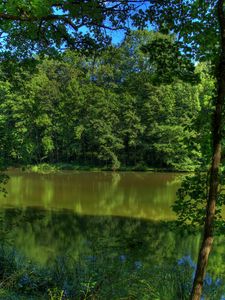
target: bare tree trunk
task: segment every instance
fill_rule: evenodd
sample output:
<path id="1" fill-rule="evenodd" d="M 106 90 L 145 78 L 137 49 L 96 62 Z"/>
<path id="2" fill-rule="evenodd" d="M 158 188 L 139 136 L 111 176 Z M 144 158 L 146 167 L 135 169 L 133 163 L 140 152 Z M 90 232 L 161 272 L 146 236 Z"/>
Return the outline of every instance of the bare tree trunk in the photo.
<path id="1" fill-rule="evenodd" d="M 212 122 L 212 153 L 213 155 L 211 164 L 209 186 L 209 190 L 207 202 L 206 215 L 203 238 L 199 254 L 195 276 L 191 295 L 190 300 L 200 300 L 202 292 L 204 278 L 206 273 L 206 269 L 210 252 L 212 247 L 213 239 L 213 226 L 215 215 L 216 206 L 216 202 L 218 194 L 219 178 L 219 170 L 221 159 L 221 151 L 222 129 L 222 124 L 223 110 L 225 94 L 225 19 L 224 6 L 225 0 L 218 0 L 217 4 L 218 14 L 218 19 L 220 28 L 221 50 L 219 63 L 217 72 L 217 93 L 215 101 L 215 110 Z"/>

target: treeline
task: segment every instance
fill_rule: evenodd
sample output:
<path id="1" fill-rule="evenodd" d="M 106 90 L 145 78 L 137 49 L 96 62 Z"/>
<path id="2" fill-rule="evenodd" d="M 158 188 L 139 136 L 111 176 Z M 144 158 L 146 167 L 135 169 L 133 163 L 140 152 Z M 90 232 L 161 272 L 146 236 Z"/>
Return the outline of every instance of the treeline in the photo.
<path id="1" fill-rule="evenodd" d="M 214 81 L 208 74 L 208 66 L 199 64 L 195 70 L 200 74 L 201 81 L 195 85 L 178 79 L 168 83 L 162 82 L 149 56 L 141 50 L 141 46 L 157 38 L 157 34 L 139 31 L 134 33 L 119 46 L 110 48 L 102 52 L 86 55 L 75 52 L 66 52 L 56 59 L 42 58 L 38 57 L 28 62 L 12 63 L 8 60 L 2 60 L 0 68 L 0 155 L 3 165 L 34 164 L 46 162 L 51 163 L 61 162 L 100 166 L 107 166 L 113 169 L 117 169 L 121 166 L 139 166 L 143 165 L 163 168 L 186 169 L 201 162 L 204 150 L 209 146 L 209 139 L 205 137 L 209 123 L 210 105 L 209 101 L 214 87 Z"/>

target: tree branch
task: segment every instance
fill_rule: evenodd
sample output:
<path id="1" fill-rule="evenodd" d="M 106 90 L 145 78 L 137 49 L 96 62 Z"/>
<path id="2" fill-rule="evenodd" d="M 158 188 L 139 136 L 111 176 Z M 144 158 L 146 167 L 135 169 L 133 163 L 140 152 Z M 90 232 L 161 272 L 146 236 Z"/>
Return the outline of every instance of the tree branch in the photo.
<path id="1" fill-rule="evenodd" d="M 4 20 L 15 21 L 29 22 L 43 20 L 43 21 L 66 20 L 68 16 L 69 15 L 56 15 L 52 14 L 45 16 L 41 16 L 39 17 L 35 16 L 17 15 L 13 15 L 4 13 L 0 13 L 0 19 Z"/>

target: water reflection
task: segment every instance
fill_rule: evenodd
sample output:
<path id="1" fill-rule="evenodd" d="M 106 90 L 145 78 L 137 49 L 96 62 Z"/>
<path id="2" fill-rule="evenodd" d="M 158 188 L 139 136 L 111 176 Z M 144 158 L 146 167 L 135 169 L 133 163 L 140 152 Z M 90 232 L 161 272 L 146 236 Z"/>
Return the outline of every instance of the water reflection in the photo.
<path id="1" fill-rule="evenodd" d="M 105 253 L 109 251 L 119 256 L 124 256 L 135 259 L 158 265 L 162 264 L 167 260 L 175 260 L 181 256 L 191 254 L 196 255 L 198 249 L 199 237 L 194 238 L 184 234 L 176 234 L 168 229 L 165 223 L 154 221 L 144 221 L 140 219 L 115 217 L 100 217 L 75 215 L 69 211 L 53 212 L 55 211 L 43 211 L 31 208 L 24 209 L 6 209 L 3 214 L 4 226 L 10 229 L 10 237 L 16 248 L 32 259 L 42 264 L 47 264 L 52 262 L 56 257 L 61 256 L 66 253 L 76 259 L 82 254 L 89 255 Z"/>
<path id="2" fill-rule="evenodd" d="M 167 224 L 153 221 L 145 221 L 138 219 L 111 217 L 102 217 L 84 216 L 76 215 L 68 211 L 60 212 L 47 212 L 28 208 L 23 210 L 7 209 L 3 212 L 4 226 L 11 229 L 10 233 L 10 237 L 17 249 L 18 249 L 31 259 L 43 264 L 51 263 L 57 257 L 66 253 L 74 258 L 78 258 L 81 254 L 92 255 L 95 253 L 101 254 L 103 252 L 109 251 L 119 256 L 124 255 L 131 258 L 144 261 L 153 264 L 160 265 L 169 260 L 176 260 L 184 256 L 188 256 L 197 257 L 200 238 L 199 236 L 190 236 L 185 233 L 176 233 L 169 230 Z M 214 254 L 211 259 L 211 263 L 213 267 L 213 272 L 218 274 L 225 265 L 224 254 L 222 256 L 223 263 L 218 258 L 223 250 L 223 239 L 217 239 L 218 242 L 214 250 Z"/>
<path id="3" fill-rule="evenodd" d="M 174 200 L 176 191 L 179 184 L 176 174 L 124 173 L 74 173 L 66 172 L 53 175 L 47 175 L 29 174 L 12 172 L 10 181 L 7 187 L 8 191 L 8 198 L 0 197 L 0 213 L 1 227 L 9 231 L 8 237 L 15 248 L 29 259 L 43 266 L 53 266 L 58 257 L 66 256 L 77 262 L 83 257 L 93 260 L 100 257 L 104 263 L 109 260 L 121 263 L 129 261 L 136 270 L 144 266 L 148 270 L 163 269 L 166 264 L 177 265 L 187 262 L 187 257 L 194 264 L 197 256 L 201 235 L 191 236 L 184 232 L 172 232 L 164 221 L 172 222 L 176 218 L 170 207 Z M 225 268 L 224 237 L 216 238 L 208 269 L 211 282 L 214 282 L 223 275 Z"/>
<path id="4" fill-rule="evenodd" d="M 11 178 L 7 186 L 8 194 L 7 199 L 0 195 L 0 205 L 2 208 L 11 207 L 40 207 L 48 210 L 53 209 L 59 210 L 64 209 L 71 210 L 76 213 L 86 215 L 101 215 L 119 216 L 141 218 L 155 220 L 173 220 L 175 217 L 170 207 L 175 199 L 175 194 L 179 183 L 175 180 L 176 174 L 129 173 L 112 173 L 108 172 L 102 173 L 94 173 L 84 172 L 78 173 L 64 172 L 56 174 L 45 175 L 35 174 L 29 174 L 18 172 L 11 172 L 10 176 Z"/>

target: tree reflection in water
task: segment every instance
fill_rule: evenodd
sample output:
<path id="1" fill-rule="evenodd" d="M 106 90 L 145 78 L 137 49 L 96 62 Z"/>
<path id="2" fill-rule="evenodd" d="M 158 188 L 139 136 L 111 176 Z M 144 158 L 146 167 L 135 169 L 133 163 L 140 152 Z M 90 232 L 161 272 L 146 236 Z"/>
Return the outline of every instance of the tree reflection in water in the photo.
<path id="1" fill-rule="evenodd" d="M 98 292 L 99 299 L 135 299 L 158 299 L 162 300 L 187 299 L 191 285 L 201 235 L 194 236 L 184 232 L 170 230 L 175 218 L 171 208 L 179 182 L 176 174 L 126 173 L 64 173 L 44 175 L 12 172 L 8 187 L 8 198 L 0 198 L 1 214 L 1 245 L 3 250 L 0 261 L 4 261 L 4 248 L 10 253 L 11 249 L 16 249 L 11 253 L 16 253 L 14 267 L 5 271 L 9 276 L 15 278 L 14 270 L 20 274 L 13 286 L 28 290 L 32 293 L 33 289 L 46 291 L 50 287 L 56 287 L 79 299 L 80 295 L 88 289 Z M 224 288 L 223 281 L 225 266 L 224 238 L 220 236 L 214 246 L 214 250 L 210 258 L 210 263 L 205 283 L 206 299 L 220 299 Z M 4 265 L 0 266 L 4 270 Z"/>

